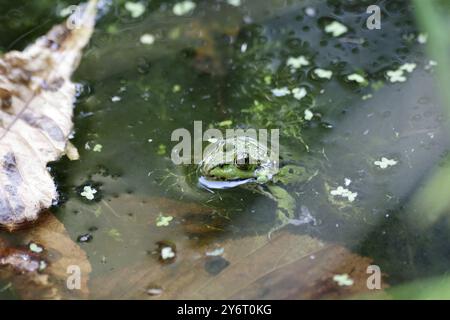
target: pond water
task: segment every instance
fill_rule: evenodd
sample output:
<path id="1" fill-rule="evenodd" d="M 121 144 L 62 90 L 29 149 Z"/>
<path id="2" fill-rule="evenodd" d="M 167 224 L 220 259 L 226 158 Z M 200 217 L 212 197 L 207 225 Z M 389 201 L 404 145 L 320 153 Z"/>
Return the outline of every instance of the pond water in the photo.
<path id="1" fill-rule="evenodd" d="M 193 12 L 178 16 L 173 13 L 174 1 L 142 1 L 146 10 L 134 19 L 123 1 L 105 1 L 94 34 L 74 78 L 79 85 L 74 121 L 74 138 L 70 141 L 79 149 L 80 159 L 74 162 L 64 158 L 50 166 L 60 193 L 60 202 L 51 210 L 87 254 L 92 270 L 90 277 L 90 298 L 154 298 L 144 292 L 150 286 L 160 287 L 172 297 L 180 297 L 171 292 L 184 286 L 182 266 L 191 264 L 212 277 L 232 266 L 234 252 L 226 252 L 220 258 L 199 265 L 194 263 L 210 250 L 259 235 L 264 238 L 275 224 L 276 203 L 269 198 L 243 188 L 210 192 L 196 186 L 195 168 L 174 165 L 170 159 L 172 131 L 180 127 L 193 132 L 194 121 L 202 121 L 203 127 L 280 129 L 281 160 L 304 167 L 310 178 L 307 182 L 284 186 L 296 201 L 296 216 L 300 219 L 307 212 L 314 218 L 308 223 L 288 226 L 279 232 L 341 246 L 355 254 L 368 257 L 381 269 L 389 286 L 443 274 L 449 269 L 448 226 L 445 218 L 424 231 L 412 223 L 408 203 L 447 154 L 449 146 L 448 129 L 429 59 L 410 1 L 315 1 L 243 0 L 239 1 L 197 1 Z M 58 14 L 70 1 L 18 1 L 0 3 L 1 51 L 21 49 L 62 19 Z M 381 30 L 368 30 L 366 7 L 375 2 L 382 8 Z M 305 88 L 307 95 L 299 100 L 292 94 L 275 96 L 272 89 Z M 348 28 L 345 34 L 336 37 L 324 30 L 334 21 L 338 21 Z M 295 70 L 287 65 L 288 59 L 303 56 L 309 63 Z M 386 73 L 403 67 L 406 81 L 394 82 Z M 160 246 L 172 248 L 175 259 L 160 259 Z M 332 194 L 339 186 L 350 191 L 355 199 Z M 92 201 L 81 195 L 86 185 L 96 192 Z M 330 79 L 317 77 L 317 67 L 332 72 Z M 3 299 L 17 297 L 6 288 L 0 294 Z M 15 236 L 2 231 L 2 236 L 20 242 Z M 363 78 L 361 82 L 349 80 L 349 75 Z M 306 116 L 305 109 L 312 112 L 312 120 Z"/>

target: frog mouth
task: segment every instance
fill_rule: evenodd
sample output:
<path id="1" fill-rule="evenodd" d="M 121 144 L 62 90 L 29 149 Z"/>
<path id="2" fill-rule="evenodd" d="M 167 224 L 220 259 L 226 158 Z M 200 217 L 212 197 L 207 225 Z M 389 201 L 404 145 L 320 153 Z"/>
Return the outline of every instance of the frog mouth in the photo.
<path id="1" fill-rule="evenodd" d="M 249 183 L 253 183 L 257 180 L 254 178 L 250 178 L 238 180 L 223 181 L 217 180 L 209 180 L 205 177 L 204 176 L 200 176 L 198 182 L 201 188 L 202 187 L 208 189 L 228 189 L 232 188 Z"/>

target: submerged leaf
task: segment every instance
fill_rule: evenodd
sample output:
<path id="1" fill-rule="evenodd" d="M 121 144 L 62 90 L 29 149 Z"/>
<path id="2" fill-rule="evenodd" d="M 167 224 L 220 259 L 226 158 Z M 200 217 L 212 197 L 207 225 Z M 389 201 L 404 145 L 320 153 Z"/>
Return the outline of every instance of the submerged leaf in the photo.
<path id="1" fill-rule="evenodd" d="M 111 200 L 108 205 L 115 210 L 117 215 L 133 212 L 137 218 L 136 225 L 141 225 L 147 220 L 150 225 L 154 225 L 154 220 L 162 212 L 169 214 L 182 223 L 171 225 L 171 230 L 151 226 L 153 239 L 161 239 L 156 250 L 144 258 L 140 256 L 133 259 L 133 263 L 104 274 L 92 281 L 92 298 L 101 299 L 108 298 L 155 299 L 306 299 L 329 298 L 350 298 L 355 295 L 375 293 L 367 288 L 368 268 L 372 263 L 371 258 L 358 255 L 340 245 L 325 242 L 307 235 L 301 235 L 290 233 L 287 228 L 274 233 L 270 240 L 266 234 L 256 235 L 252 233 L 238 238 L 226 233 L 223 238 L 211 237 L 207 236 L 209 221 L 213 215 L 210 209 L 204 208 L 193 203 L 180 202 L 162 198 L 143 198 L 130 195 L 123 195 Z M 333 276 L 347 274 L 353 282 L 351 286 L 341 286 L 333 280 Z M 162 290 L 157 296 L 147 294 L 148 288 L 156 286 Z M 238 218 L 234 217 L 227 221 L 232 224 L 238 224 Z M 380 285 L 382 289 L 389 287 L 383 278 Z M 143 241 L 147 245 L 150 237 L 146 237 Z M 127 228 L 132 223 L 128 219 Z M 193 228 L 192 224 L 197 224 L 197 229 Z M 168 245 L 167 239 L 174 245 Z M 119 252 L 119 247 L 113 252 Z"/>
<path id="2" fill-rule="evenodd" d="M 367 267 L 372 263 L 371 259 L 353 253 L 341 246 L 327 243 L 305 235 L 300 236 L 281 231 L 270 240 L 264 235 L 224 241 L 220 245 L 224 252 L 222 256 L 201 256 L 202 248 L 198 248 L 198 252 L 187 243 L 177 242 L 177 254 L 183 257 L 172 264 L 170 269 L 148 261 L 123 269 L 95 282 L 94 295 L 103 298 L 119 297 L 123 298 L 140 299 L 146 298 L 145 287 L 155 282 L 165 290 L 158 298 L 167 299 L 287 299 L 350 298 L 355 295 L 376 293 L 367 288 Z M 347 274 L 353 281 L 351 286 L 341 286 L 333 280 L 336 274 Z M 382 289 L 387 287 L 386 283 L 382 282 Z"/>
<path id="3" fill-rule="evenodd" d="M 67 141 L 73 126 L 71 119 L 75 94 L 75 85 L 69 79 L 80 61 L 81 51 L 90 39 L 95 21 L 96 0 L 83 7 L 82 14 L 76 17 L 77 23 L 66 23 L 53 27 L 48 34 L 40 38 L 22 52 L 12 51 L 0 57 L 0 181 L 0 224 L 10 230 L 14 229 L 20 224 L 37 219 L 39 212 L 51 206 L 52 202 L 57 199 L 56 187 L 46 167 L 47 163 L 59 159 L 66 149 Z"/>
<path id="4" fill-rule="evenodd" d="M 10 281 L 15 292 L 23 299 L 52 299 L 87 298 L 89 294 L 88 283 L 91 267 L 86 254 L 69 236 L 62 223 L 58 221 L 53 214 L 48 213 L 34 229 L 17 233 L 23 247 L 12 247 L 0 238 L 0 279 Z M 71 274 L 75 275 L 74 270 L 79 273 L 79 287 L 71 287 L 67 285 Z M 40 250 L 33 250 L 34 246 Z M 27 249 L 26 244 L 29 244 Z"/>

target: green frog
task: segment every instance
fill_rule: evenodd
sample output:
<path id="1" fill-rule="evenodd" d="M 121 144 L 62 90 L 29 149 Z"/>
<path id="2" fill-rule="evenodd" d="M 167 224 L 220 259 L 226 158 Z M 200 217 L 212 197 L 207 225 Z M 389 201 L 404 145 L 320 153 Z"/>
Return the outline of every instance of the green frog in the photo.
<path id="1" fill-rule="evenodd" d="M 275 231 L 280 229 L 296 220 L 295 214 L 296 208 L 296 202 L 293 196 L 280 185 L 296 184 L 307 181 L 311 176 L 307 174 L 306 170 L 300 166 L 290 164 L 279 167 L 278 159 L 272 159 L 266 146 L 250 136 L 235 136 L 230 138 L 220 139 L 208 145 L 204 152 L 203 159 L 198 168 L 199 174 L 199 184 L 203 187 L 209 189 L 224 189 L 238 187 L 243 187 L 250 188 L 255 191 L 268 197 L 277 203 L 277 211 L 276 209 L 277 222 L 273 228 L 269 231 L 269 237 Z"/>

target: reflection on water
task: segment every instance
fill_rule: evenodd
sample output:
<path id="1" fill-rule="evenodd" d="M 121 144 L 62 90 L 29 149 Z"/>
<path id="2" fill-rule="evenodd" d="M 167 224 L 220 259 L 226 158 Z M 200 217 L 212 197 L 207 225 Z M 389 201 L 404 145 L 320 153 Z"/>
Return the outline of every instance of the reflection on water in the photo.
<path id="1" fill-rule="evenodd" d="M 243 1 L 239 7 L 222 2 L 199 2 L 192 15 L 177 17 L 172 14 L 173 1 L 151 1 L 142 16 L 133 19 L 120 1 L 113 1 L 100 20 L 95 34 L 76 76 L 81 85 L 76 110 L 74 143 L 80 151 L 80 161 L 72 162 L 64 159 L 51 166 L 61 193 L 61 203 L 53 209 L 72 237 L 87 253 L 92 266 L 93 297 L 107 295 L 104 291 L 115 286 L 127 290 L 135 290 L 113 278 L 124 277 L 143 268 L 176 268 L 196 259 L 207 250 L 220 250 L 221 243 L 258 235 L 265 236 L 274 224 L 276 203 L 250 190 L 236 189 L 211 192 L 198 188 L 190 173 L 196 168 L 175 167 L 170 160 L 171 132 L 178 128 L 193 129 L 193 120 L 200 120 L 208 127 L 230 120 L 232 127 L 273 127 L 282 129 L 282 161 L 303 166 L 312 177 L 308 182 L 285 187 L 297 200 L 297 215 L 306 209 L 318 223 L 286 227 L 288 232 L 299 237 L 309 235 L 326 242 L 341 244 L 356 253 L 371 257 L 389 277 L 390 284 L 444 272 L 448 260 L 440 254 L 447 237 L 440 232 L 416 238 L 403 222 L 403 206 L 448 149 L 448 143 L 440 103 L 437 99 L 428 58 L 423 54 L 424 46 L 417 42 L 418 33 L 407 1 L 379 2 L 384 13 L 381 31 L 364 28 L 366 16 L 364 3 L 329 1 L 268 1 Z M 0 39 L 1 51 L 7 51 L 11 43 L 18 49 L 57 21 L 56 13 L 64 7 L 62 1 L 55 7 L 44 1 L 35 9 L 24 3 L 0 18 L 1 27 L 10 31 Z M 388 70 L 396 70 L 407 62 L 417 64 L 414 71 L 405 73 L 407 82 L 391 83 L 385 75 Z M 218 275 L 230 265 L 227 257 L 208 257 L 205 267 L 208 274 Z M 348 31 L 343 37 L 334 37 L 323 31 L 334 20 L 347 25 Z M 309 63 L 294 70 L 286 66 L 286 60 L 303 56 Z M 293 94 L 275 97 L 270 90 L 286 88 Z M 332 72 L 331 79 L 317 77 L 316 68 Z M 146 283 L 147 289 L 160 295 L 160 283 Z M 391 167 L 376 165 L 383 157 L 394 161 Z M 85 186 L 97 192 L 91 196 L 81 196 Z M 363 77 L 367 83 L 351 81 L 353 73 Z M 155 42 L 142 41 L 143 34 L 151 34 Z M 307 96 L 299 99 L 294 94 L 306 89 Z M 305 121 L 305 109 L 312 113 L 312 118 Z M 44 14 L 49 7 L 54 14 Z M 42 26 L 25 35 L 37 25 Z"/>

